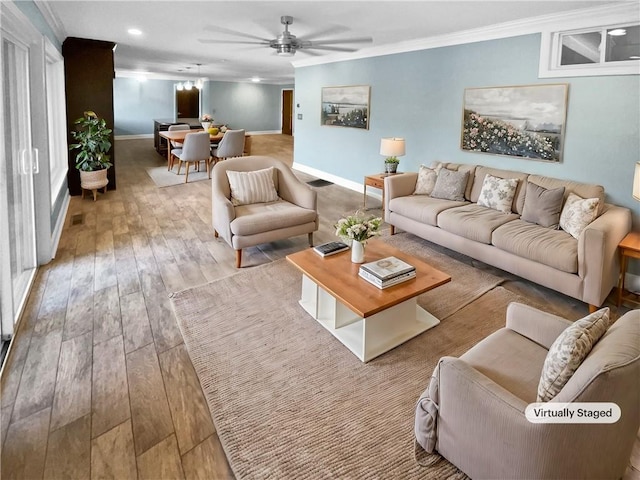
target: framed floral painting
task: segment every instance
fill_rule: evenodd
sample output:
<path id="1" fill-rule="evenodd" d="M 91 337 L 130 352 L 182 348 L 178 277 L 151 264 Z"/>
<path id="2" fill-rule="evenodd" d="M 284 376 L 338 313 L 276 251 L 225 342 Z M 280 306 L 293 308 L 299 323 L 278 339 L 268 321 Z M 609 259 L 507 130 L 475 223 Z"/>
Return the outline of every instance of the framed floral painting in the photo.
<path id="1" fill-rule="evenodd" d="M 476 88 L 465 88 L 461 146 L 462 150 L 500 155 L 516 156 L 528 159 L 553 162 L 560 162 L 562 157 L 568 93 L 568 84 L 544 84 L 542 85 Z"/>

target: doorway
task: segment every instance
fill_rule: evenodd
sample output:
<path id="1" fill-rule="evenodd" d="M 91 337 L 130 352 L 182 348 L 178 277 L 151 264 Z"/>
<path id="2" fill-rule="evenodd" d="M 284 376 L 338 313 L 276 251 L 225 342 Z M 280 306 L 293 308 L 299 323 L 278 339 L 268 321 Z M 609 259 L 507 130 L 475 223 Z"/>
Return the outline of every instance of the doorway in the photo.
<path id="1" fill-rule="evenodd" d="M 287 135 L 293 135 L 293 90 L 289 89 L 284 89 L 286 90 L 282 90 L 282 134 Z"/>
<path id="2" fill-rule="evenodd" d="M 196 88 L 192 88 L 190 89 L 176 90 L 176 120 L 187 119 L 193 119 L 198 120 L 200 115 L 200 90 Z"/>

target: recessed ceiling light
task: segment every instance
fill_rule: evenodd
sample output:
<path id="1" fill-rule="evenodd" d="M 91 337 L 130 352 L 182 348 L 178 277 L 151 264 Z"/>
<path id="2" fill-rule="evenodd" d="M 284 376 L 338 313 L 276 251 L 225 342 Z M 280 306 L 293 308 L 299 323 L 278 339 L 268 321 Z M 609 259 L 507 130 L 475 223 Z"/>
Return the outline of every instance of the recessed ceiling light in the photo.
<path id="1" fill-rule="evenodd" d="M 142 31 L 136 28 L 131 28 L 127 30 L 130 35 L 137 35 L 135 36 L 142 35 Z"/>
<path id="2" fill-rule="evenodd" d="M 251 80 L 252 82 L 257 83 L 261 81 L 262 80 L 258 77 L 253 77 Z"/>
<path id="3" fill-rule="evenodd" d="M 626 29 L 622 28 L 618 28 L 616 29 L 615 29 L 608 31 L 608 34 L 612 36 L 621 36 L 626 35 Z"/>

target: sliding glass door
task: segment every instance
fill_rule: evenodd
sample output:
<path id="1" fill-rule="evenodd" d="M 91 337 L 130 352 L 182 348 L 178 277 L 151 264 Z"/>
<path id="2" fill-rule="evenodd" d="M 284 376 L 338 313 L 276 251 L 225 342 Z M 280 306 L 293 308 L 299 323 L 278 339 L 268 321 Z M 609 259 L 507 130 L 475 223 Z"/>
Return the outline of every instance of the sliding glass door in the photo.
<path id="1" fill-rule="evenodd" d="M 34 197 L 34 176 L 38 168 L 38 152 L 33 146 L 31 126 L 30 83 L 30 49 L 34 42 L 33 38 L 24 38 L 29 34 L 16 32 L 3 14 L 0 38 L 1 42 L 0 55 L 1 68 L 0 83 L 2 94 L 0 105 L 0 124 L 4 135 L 0 160 L 0 289 L 1 338 L 6 341 L 13 333 L 13 328 L 24 306 L 37 267 Z"/>

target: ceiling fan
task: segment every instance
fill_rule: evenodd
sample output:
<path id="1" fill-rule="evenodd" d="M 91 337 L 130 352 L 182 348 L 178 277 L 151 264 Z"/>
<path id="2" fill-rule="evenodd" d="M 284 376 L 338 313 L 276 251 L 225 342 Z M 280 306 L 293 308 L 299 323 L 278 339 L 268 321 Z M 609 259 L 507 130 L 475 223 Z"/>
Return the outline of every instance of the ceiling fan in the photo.
<path id="1" fill-rule="evenodd" d="M 268 39 L 259 37 L 246 33 L 238 32 L 220 27 L 219 26 L 209 28 L 218 32 L 223 32 L 255 39 L 255 41 L 225 41 L 206 39 L 198 39 L 203 43 L 219 43 L 252 44 L 266 46 L 274 49 L 276 55 L 283 56 L 291 56 L 295 55 L 296 51 L 301 50 L 312 55 L 316 53 L 309 50 L 322 50 L 352 52 L 357 50 L 356 48 L 344 47 L 333 45 L 348 43 L 368 43 L 372 42 L 372 37 L 366 37 L 345 39 L 313 40 L 301 39 L 297 37 L 289 31 L 289 27 L 293 22 L 293 16 L 281 16 L 280 20 L 284 27 L 284 31 L 274 39 Z"/>

